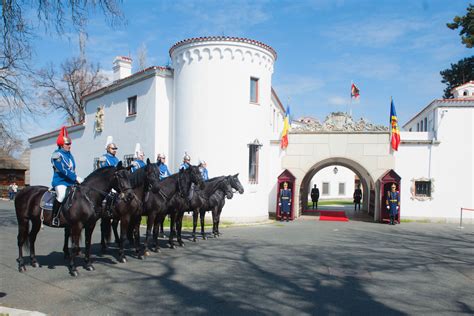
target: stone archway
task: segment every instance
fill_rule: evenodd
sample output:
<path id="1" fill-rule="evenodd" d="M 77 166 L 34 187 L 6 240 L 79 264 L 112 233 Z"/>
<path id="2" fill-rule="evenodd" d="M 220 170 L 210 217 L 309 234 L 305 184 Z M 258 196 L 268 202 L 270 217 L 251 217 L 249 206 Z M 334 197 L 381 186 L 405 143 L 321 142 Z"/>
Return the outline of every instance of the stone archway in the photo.
<path id="1" fill-rule="evenodd" d="M 301 181 L 299 194 L 300 198 L 300 210 L 304 210 L 304 209 L 308 202 L 309 184 L 314 175 L 323 168 L 334 165 L 346 167 L 355 173 L 360 179 L 363 190 L 363 202 L 362 209 L 372 214 L 375 214 L 374 205 L 370 205 L 371 195 L 375 194 L 375 181 L 369 172 L 361 165 L 355 161 L 344 157 L 334 157 L 330 158 L 324 159 L 314 164 L 307 172 Z M 375 195 L 371 198 L 374 199 Z"/>

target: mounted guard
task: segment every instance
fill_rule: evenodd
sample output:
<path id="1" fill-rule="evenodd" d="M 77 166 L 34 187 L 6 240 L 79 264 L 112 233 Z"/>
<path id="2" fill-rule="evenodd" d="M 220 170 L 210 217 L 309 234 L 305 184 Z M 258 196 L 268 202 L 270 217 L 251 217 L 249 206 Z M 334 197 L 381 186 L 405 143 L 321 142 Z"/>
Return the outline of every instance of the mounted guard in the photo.
<path id="1" fill-rule="evenodd" d="M 102 168 L 108 166 L 117 166 L 119 162 L 119 160 L 116 156 L 116 155 L 118 148 L 114 142 L 113 141 L 113 137 L 108 135 L 105 147 L 106 151 L 106 153 L 102 155 L 99 159 L 99 167 Z"/>
<path id="2" fill-rule="evenodd" d="M 144 153 L 139 143 L 136 143 L 134 156 L 135 160 L 131 163 L 131 172 L 133 173 L 139 169 L 146 166 L 146 164 L 144 161 Z"/>
<path id="3" fill-rule="evenodd" d="M 185 170 L 187 169 L 192 165 L 190 164 L 191 158 L 187 153 L 186 151 L 185 154 L 183 158 L 183 163 L 180 165 L 179 170 L 183 169 Z"/>
<path id="4" fill-rule="evenodd" d="M 53 203 L 51 226 L 60 226 L 59 213 L 62 203 L 65 199 L 68 187 L 81 183 L 84 180 L 76 174 L 75 170 L 76 166 L 74 158 L 70 151 L 72 142 L 64 125 L 61 129 L 57 139 L 57 143 L 58 149 L 53 152 L 51 158 L 51 163 L 54 171 L 52 181 L 52 186 L 56 193 L 56 197 Z"/>
<path id="5" fill-rule="evenodd" d="M 157 157 L 157 162 L 160 163 L 159 166 L 160 175 L 159 176 L 159 180 L 162 180 L 170 176 L 171 174 L 166 163 L 166 158 L 165 154 L 161 153 L 159 153 Z"/>
<path id="6" fill-rule="evenodd" d="M 200 160 L 198 166 L 204 181 L 210 180 L 209 179 L 207 167 L 207 165 L 206 161 L 202 160 Z"/>

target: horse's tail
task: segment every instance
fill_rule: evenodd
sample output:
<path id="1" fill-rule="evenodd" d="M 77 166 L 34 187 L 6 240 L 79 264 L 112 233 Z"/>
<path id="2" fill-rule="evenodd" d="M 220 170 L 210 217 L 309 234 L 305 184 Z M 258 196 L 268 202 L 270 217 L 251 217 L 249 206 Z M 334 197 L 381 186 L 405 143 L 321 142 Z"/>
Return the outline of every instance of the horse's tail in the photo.
<path id="1" fill-rule="evenodd" d="M 101 221 L 101 232 L 103 239 L 104 239 L 108 242 L 110 242 L 111 238 L 112 227 L 110 219 L 106 219 L 102 218 Z"/>

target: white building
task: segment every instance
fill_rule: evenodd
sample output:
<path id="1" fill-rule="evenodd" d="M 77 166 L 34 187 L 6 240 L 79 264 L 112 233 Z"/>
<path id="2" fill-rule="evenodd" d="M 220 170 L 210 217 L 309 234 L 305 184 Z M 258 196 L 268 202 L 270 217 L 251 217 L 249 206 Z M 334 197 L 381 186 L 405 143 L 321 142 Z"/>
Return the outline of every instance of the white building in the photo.
<path id="1" fill-rule="evenodd" d="M 315 183 L 320 190 L 320 200 L 347 199 L 352 199 L 355 187 L 356 176 L 354 172 L 347 167 L 335 165 L 333 166 L 326 167 L 317 172 L 311 181 L 310 188 L 313 188 Z M 310 194 L 307 201 L 311 201 Z"/>
<path id="2" fill-rule="evenodd" d="M 77 173 L 83 177 L 93 171 L 96 159 L 105 152 L 104 147 L 108 135 L 112 135 L 119 148 L 118 157 L 125 161 L 134 153 L 135 143 L 139 142 L 150 160 L 154 162 L 158 153 L 165 153 L 168 158 L 168 165 L 171 171 L 176 171 L 186 151 L 195 165 L 201 159 L 206 160 L 210 177 L 239 173 L 239 178 L 245 189 L 245 194 L 227 202 L 223 217 L 236 221 L 259 220 L 268 218 L 269 209 L 276 209 L 273 196 L 276 192 L 275 179 L 281 171 L 279 137 L 283 123 L 284 109 L 272 87 L 272 75 L 277 54 L 270 46 L 254 40 L 230 37 L 206 37 L 184 40 L 173 45 L 169 51 L 172 61 L 173 68 L 153 67 L 131 74 L 131 58 L 117 57 L 114 62 L 114 82 L 107 86 L 85 97 L 86 107 L 85 122 L 67 129 L 73 141 L 72 151 L 77 163 Z M 31 185 L 49 185 L 52 175 L 49 157 L 56 147 L 57 131 L 30 138 L 31 150 Z M 96 113 L 103 108 L 103 126 L 96 126 Z"/>
<path id="3" fill-rule="evenodd" d="M 403 218 L 428 218 L 441 221 L 459 221 L 461 207 L 470 208 L 474 207 L 474 80 L 452 90 L 454 98 L 448 99 L 434 100 L 406 123 L 403 127 L 405 131 L 401 133 L 401 144 L 398 151 L 395 155 L 395 169 L 402 178 L 401 191 L 403 210 L 401 214 Z M 474 219 L 473 212 L 464 212 L 463 217 L 471 220 Z"/>

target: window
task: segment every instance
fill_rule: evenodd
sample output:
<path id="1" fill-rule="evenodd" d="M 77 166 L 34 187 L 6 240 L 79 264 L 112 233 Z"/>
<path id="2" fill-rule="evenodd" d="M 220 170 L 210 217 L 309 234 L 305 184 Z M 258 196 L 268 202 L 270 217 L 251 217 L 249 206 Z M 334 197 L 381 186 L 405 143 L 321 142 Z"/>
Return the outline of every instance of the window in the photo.
<path id="1" fill-rule="evenodd" d="M 258 178 L 259 154 L 258 152 L 260 145 L 254 144 L 249 144 L 249 182 L 255 184 L 259 183 L 258 182 Z"/>
<path id="2" fill-rule="evenodd" d="M 423 132 L 424 130 L 423 119 L 420 123 L 420 131 Z"/>
<path id="3" fill-rule="evenodd" d="M 250 102 L 254 103 L 258 103 L 259 99 L 258 101 L 259 94 L 258 96 L 258 83 L 259 79 L 251 77 L 250 80 Z"/>
<path id="4" fill-rule="evenodd" d="M 468 96 L 468 92 L 466 89 L 463 93 L 463 96 Z"/>
<path id="5" fill-rule="evenodd" d="M 412 132 L 412 128 L 411 129 L 410 127 L 409 132 Z"/>
<path id="6" fill-rule="evenodd" d="M 339 183 L 339 195 L 345 195 L 345 183 Z"/>
<path id="7" fill-rule="evenodd" d="M 131 165 L 131 164 L 134 159 L 134 155 L 132 154 L 128 154 L 130 155 L 124 155 L 122 163 L 123 165 L 123 167 L 127 167 Z"/>
<path id="8" fill-rule="evenodd" d="M 421 124 L 417 123 L 417 132 L 421 131 L 420 130 L 420 125 Z"/>
<path id="9" fill-rule="evenodd" d="M 415 181 L 415 195 L 418 196 L 423 196 L 430 197 L 431 195 L 431 181 Z"/>
<path id="10" fill-rule="evenodd" d="M 425 130 L 423 131 L 428 131 L 427 120 L 426 116 L 424 119 L 424 124 Z"/>
<path id="11" fill-rule="evenodd" d="M 329 193 L 330 190 L 329 189 L 329 182 L 323 182 L 322 185 L 322 195 L 329 195 L 330 191 Z"/>
<path id="12" fill-rule="evenodd" d="M 137 96 L 133 96 L 133 97 L 128 98 L 128 116 L 136 115 L 137 113 Z"/>

